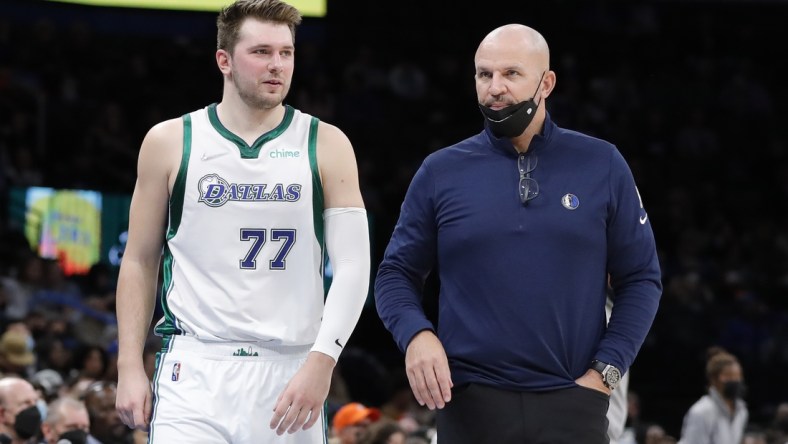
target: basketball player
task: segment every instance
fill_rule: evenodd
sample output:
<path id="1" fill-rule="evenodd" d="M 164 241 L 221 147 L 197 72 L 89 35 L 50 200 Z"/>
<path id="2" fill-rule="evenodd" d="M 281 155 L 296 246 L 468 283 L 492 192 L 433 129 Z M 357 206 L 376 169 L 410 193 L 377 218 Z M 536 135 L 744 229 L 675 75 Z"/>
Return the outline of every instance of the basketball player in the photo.
<path id="1" fill-rule="evenodd" d="M 225 81 L 221 102 L 154 126 L 143 140 L 139 158 L 138 179 L 132 200 L 128 243 L 121 268 L 117 295 L 119 343 L 117 410 L 125 425 L 149 431 L 150 443 L 208 444 L 221 443 L 323 443 L 326 433 L 322 411 L 335 362 L 355 327 L 368 290 L 370 265 L 368 225 L 352 145 L 339 129 L 283 104 L 291 83 L 294 65 L 294 32 L 302 17 L 295 8 L 278 0 L 237 0 L 219 13 L 216 61 Z M 162 318 L 154 330 L 164 338 L 151 390 L 141 357 L 152 314 L 163 245 Z M 335 272 L 324 303 L 323 287 L 324 249 Z"/>

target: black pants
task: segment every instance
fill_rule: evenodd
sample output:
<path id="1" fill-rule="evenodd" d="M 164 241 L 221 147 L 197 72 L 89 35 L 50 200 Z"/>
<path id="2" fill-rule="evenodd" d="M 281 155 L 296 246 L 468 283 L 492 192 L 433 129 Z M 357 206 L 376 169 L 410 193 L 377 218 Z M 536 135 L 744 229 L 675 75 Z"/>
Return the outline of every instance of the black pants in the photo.
<path id="1" fill-rule="evenodd" d="M 602 392 L 582 387 L 576 387 L 545 392 L 515 392 L 474 384 L 453 389 L 452 399 L 437 415 L 437 436 L 439 444 L 609 444 L 607 433 L 608 421 L 606 415 L 610 398 Z"/>

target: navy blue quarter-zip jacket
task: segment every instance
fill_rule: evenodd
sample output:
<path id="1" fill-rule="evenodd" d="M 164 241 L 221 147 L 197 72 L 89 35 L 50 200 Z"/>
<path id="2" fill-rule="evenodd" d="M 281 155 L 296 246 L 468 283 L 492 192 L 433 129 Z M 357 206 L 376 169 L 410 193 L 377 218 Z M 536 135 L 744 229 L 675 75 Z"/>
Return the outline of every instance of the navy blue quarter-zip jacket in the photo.
<path id="1" fill-rule="evenodd" d="M 508 138 L 496 139 L 488 129 L 455 145 L 436 151 L 426 158 L 412 180 L 401 208 L 400 216 L 377 274 L 374 291 L 379 315 L 403 352 L 417 332 L 434 328 L 421 307 L 424 280 L 434 269 L 438 274 L 440 285 L 437 333 L 446 351 L 454 385 L 474 382 L 518 391 L 537 391 L 574 386 L 574 380 L 586 372 L 594 358 L 627 370 L 640 348 L 653 321 L 662 289 L 660 271 L 652 229 L 627 163 L 613 144 L 556 126 L 547 115 L 542 134 L 534 137 L 526 155 L 518 154 Z M 539 194 L 525 205 L 520 200 L 518 156 L 536 156 L 531 176 L 538 184 Z M 606 329 L 605 303 L 608 272 L 616 298 L 612 316 Z"/>

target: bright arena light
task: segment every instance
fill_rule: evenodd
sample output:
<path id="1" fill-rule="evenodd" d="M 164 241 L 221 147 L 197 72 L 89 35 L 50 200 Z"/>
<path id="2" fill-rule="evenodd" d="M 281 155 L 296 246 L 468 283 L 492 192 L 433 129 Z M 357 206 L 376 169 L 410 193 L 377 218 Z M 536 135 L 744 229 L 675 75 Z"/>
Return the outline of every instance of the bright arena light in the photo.
<path id="1" fill-rule="evenodd" d="M 49 0 L 58 2 L 109 7 L 121 7 L 178 10 L 203 11 L 217 11 L 224 6 L 232 2 L 232 0 Z M 324 17 L 326 14 L 326 0 L 288 0 L 287 2 L 297 8 L 304 16 L 315 17 Z"/>

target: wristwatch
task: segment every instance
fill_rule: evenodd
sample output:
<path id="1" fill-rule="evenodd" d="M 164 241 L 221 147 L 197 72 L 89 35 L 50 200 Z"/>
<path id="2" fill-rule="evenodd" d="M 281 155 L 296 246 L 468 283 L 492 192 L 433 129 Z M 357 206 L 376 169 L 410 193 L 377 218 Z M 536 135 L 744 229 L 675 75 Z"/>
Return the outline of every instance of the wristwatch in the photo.
<path id="1" fill-rule="evenodd" d="M 608 389 L 614 390 L 617 386 L 621 379 L 621 371 L 614 366 L 598 360 L 591 361 L 591 368 L 601 374 L 603 382 Z"/>

